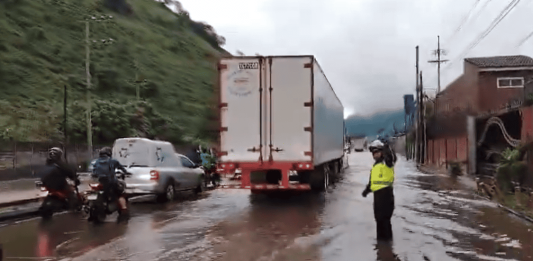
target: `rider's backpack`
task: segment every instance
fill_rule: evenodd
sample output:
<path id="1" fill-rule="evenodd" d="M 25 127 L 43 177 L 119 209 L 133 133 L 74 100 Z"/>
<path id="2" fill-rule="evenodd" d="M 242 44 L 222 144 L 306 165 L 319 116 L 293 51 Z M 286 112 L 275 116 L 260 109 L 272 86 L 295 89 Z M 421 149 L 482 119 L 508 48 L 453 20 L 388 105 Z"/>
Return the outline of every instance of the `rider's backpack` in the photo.
<path id="1" fill-rule="evenodd" d="M 114 173 L 114 171 L 111 165 L 111 161 L 109 157 L 105 159 L 101 158 L 97 160 L 96 159 L 93 170 L 93 176 L 102 177 L 112 178 Z"/>

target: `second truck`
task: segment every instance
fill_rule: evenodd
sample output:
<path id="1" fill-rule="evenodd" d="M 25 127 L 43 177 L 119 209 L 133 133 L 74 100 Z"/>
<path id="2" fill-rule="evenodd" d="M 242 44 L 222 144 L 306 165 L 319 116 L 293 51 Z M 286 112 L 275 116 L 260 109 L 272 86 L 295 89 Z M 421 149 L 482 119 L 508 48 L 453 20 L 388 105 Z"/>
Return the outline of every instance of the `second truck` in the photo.
<path id="1" fill-rule="evenodd" d="M 259 193 L 270 190 L 325 190 L 329 185 L 331 180 L 341 172 L 344 165 L 344 108 L 314 56 L 258 56 L 256 57 L 234 57 L 221 59 L 218 65 L 219 75 L 219 104 L 220 112 L 219 158 L 218 169 L 223 173 L 233 173 L 240 170 L 240 178 L 237 184 L 229 185 L 222 184 L 222 187 L 249 189 Z"/>

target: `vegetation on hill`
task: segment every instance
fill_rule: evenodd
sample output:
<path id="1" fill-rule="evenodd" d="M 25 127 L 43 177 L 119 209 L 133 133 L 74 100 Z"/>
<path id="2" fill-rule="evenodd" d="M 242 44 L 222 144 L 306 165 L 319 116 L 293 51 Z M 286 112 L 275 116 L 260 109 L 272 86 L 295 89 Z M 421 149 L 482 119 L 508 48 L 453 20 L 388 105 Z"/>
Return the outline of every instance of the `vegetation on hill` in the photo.
<path id="1" fill-rule="evenodd" d="M 130 0 L 0 0 L 0 86 L 0 138 L 21 141 L 56 141 L 61 139 L 62 134 L 64 86 L 67 86 L 68 129 L 71 143 L 83 143 L 87 140 L 86 110 L 87 106 L 86 47 L 86 20 L 90 25 L 90 48 L 91 100 L 94 144 L 108 144 L 118 137 L 135 136 L 166 139 L 176 143 L 190 142 L 194 140 L 208 140 L 213 137 L 211 124 L 215 120 L 214 83 L 216 76 L 215 62 L 220 56 L 229 54 L 221 48 L 225 40 L 216 34 L 211 26 L 191 20 L 187 12 L 182 8 L 173 13 L 166 5 L 179 5 L 178 1 Z M 136 87 L 140 87 L 140 100 L 136 99 Z"/>

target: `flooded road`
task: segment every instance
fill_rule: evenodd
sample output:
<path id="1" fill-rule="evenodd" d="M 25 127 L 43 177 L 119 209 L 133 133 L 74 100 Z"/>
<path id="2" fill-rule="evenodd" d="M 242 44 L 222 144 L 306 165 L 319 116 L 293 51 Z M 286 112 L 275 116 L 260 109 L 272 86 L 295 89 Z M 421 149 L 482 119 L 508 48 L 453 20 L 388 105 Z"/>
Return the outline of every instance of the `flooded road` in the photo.
<path id="1" fill-rule="evenodd" d="M 4 260 L 170 260 L 273 261 L 332 260 L 533 260 L 533 226 L 506 214 L 492 203 L 473 197 L 469 186 L 445 176 L 429 175 L 418 172 L 412 163 L 400 160 L 396 167 L 395 195 L 396 207 L 392 220 L 394 239 L 393 245 L 376 245 L 374 220 L 372 206 L 372 193 L 366 198 L 360 196 L 368 180 L 372 161 L 370 153 L 351 153 L 350 158 L 350 168 L 345 171 L 344 178 L 334 185 L 328 193 L 302 195 L 289 198 L 270 198 L 254 195 L 245 190 L 215 190 L 198 197 L 185 195 L 178 201 L 164 205 L 148 204 L 137 204 L 132 207 L 132 217 L 128 224 L 116 224 L 112 216 L 103 226 L 94 226 L 70 214 L 56 216 L 52 222 L 42 225 L 39 219 L 3 224 L 0 228 L 0 243 L 4 244 Z"/>

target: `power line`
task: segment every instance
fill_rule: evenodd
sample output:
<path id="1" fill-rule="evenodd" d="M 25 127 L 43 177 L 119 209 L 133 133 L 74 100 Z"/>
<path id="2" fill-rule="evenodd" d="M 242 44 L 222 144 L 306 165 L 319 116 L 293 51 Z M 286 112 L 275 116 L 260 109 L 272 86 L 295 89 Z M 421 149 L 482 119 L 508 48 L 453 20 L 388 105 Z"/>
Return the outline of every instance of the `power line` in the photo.
<path id="1" fill-rule="evenodd" d="M 469 22 L 469 19 L 481 0 L 476 0 L 476 1 L 466 16 L 464 16 L 458 27 L 457 27 L 452 35 L 448 40 L 450 43 L 457 34 L 463 27 L 468 20 Z"/>
<path id="2" fill-rule="evenodd" d="M 525 43 L 532 37 L 533 37 L 533 32 L 532 32 L 529 34 L 519 42 L 516 46 L 516 47 L 520 47 L 521 46 Z"/>
<path id="3" fill-rule="evenodd" d="M 445 71 L 453 67 L 451 66 L 457 62 L 457 60 L 462 60 L 462 57 L 466 56 L 473 48 L 477 47 L 482 40 L 486 38 L 501 21 L 516 7 L 521 0 L 512 0 L 500 13 L 485 30 L 481 33 L 472 41 L 468 47 L 464 49 L 462 53 L 452 60 L 448 65 L 443 68 Z M 477 18 L 481 13 L 481 11 L 493 0 L 488 0 L 480 9 L 480 10 L 475 17 Z M 533 37 L 533 31 L 530 36 L 524 39 L 521 43 L 522 44 L 530 38 Z M 433 79 L 436 77 L 434 76 L 431 78 Z"/>
<path id="4" fill-rule="evenodd" d="M 484 4 L 480 9 L 474 16 L 471 20 L 473 20 L 477 19 L 482 12 L 488 5 L 491 1 L 492 3 L 492 0 L 487 0 Z"/>
<path id="5" fill-rule="evenodd" d="M 493 30 L 516 6 L 521 0 L 512 0 L 510 4 L 506 6 L 506 7 L 500 14 L 491 24 L 487 29 L 486 29 L 469 45 L 467 49 L 462 52 L 458 57 L 459 58 L 466 56 L 472 49 L 478 46 L 480 42 L 488 36 Z M 454 63 L 456 61 L 453 61 L 450 65 Z"/>
<path id="6" fill-rule="evenodd" d="M 467 55 L 473 48 L 477 47 L 482 40 L 486 38 L 501 21 L 512 11 L 521 0 L 512 0 L 500 13 L 486 29 L 476 37 L 476 39 L 470 43 L 466 49 L 459 55 L 448 64 L 444 69 L 445 70 L 449 68 L 459 59 L 459 61 L 463 57 Z"/>

